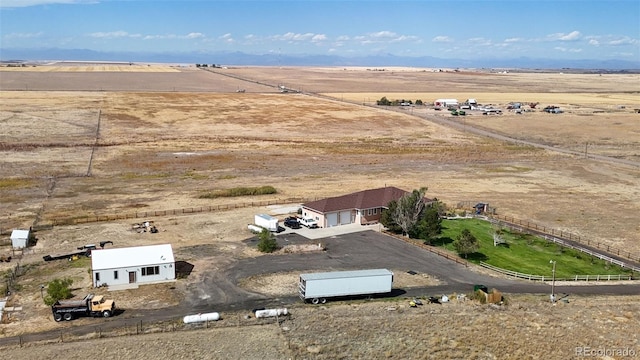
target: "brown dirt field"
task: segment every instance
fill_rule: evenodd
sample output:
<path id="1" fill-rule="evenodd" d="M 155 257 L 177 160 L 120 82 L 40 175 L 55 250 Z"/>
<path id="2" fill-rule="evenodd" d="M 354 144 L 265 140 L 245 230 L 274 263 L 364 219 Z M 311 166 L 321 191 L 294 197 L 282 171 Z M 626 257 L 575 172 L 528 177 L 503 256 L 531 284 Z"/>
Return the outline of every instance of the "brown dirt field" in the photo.
<path id="1" fill-rule="evenodd" d="M 21 78 L 2 75 L 0 97 L 0 232 L 65 219 L 294 198 L 318 198 L 389 185 L 409 190 L 428 185 L 428 194 L 452 206 L 461 201 L 487 201 L 503 215 L 517 217 L 639 254 L 640 169 L 485 139 L 437 125 L 414 115 L 426 110 L 415 108 L 416 114 L 359 106 L 386 95 L 390 99 L 406 96 L 449 94 L 463 100 L 462 94 L 501 106 L 508 101 L 565 99 L 553 103 L 567 109 L 565 114 L 526 113 L 487 117 L 472 115 L 458 121 L 510 135 L 579 151 L 588 142 L 590 152 L 639 161 L 640 116 L 629 111 L 639 103 L 637 75 L 441 73 L 408 70 L 382 71 L 288 68 L 234 68 L 216 70 L 260 82 L 331 94 L 350 103 L 296 94 L 281 94 L 271 88 L 199 70 L 182 70 L 176 73 L 128 73 L 126 80 L 111 76 L 109 88 L 144 87 L 149 91 L 98 91 L 95 68 L 69 73 L 51 72 L 52 78 L 42 80 L 43 91 L 5 91 L 20 87 Z M 637 302 L 606 298 L 622 306 L 588 302 L 551 308 L 544 304 L 523 305 L 531 311 L 497 311 L 472 306 L 442 315 L 427 307 L 388 312 L 385 305 L 358 306 L 362 329 L 380 328 L 384 330 L 365 333 L 350 315 L 351 305 L 329 307 L 330 311 L 303 308 L 301 317 L 294 316 L 287 336 L 292 348 L 271 358 L 334 358 L 349 352 L 358 358 L 373 355 L 364 344 L 381 344 L 376 353 L 391 358 L 471 357 L 480 358 L 527 358 L 525 351 L 540 354 L 534 345 L 552 333 L 555 344 L 570 344 L 595 320 L 601 332 L 615 334 L 603 340 L 589 327 L 584 346 L 637 346 L 639 339 L 619 334 L 638 334 Z M 172 242 L 177 255 L 203 269 L 218 260 L 222 263 L 257 254 L 240 242 L 249 236 L 246 226 L 255 213 L 272 211 L 268 208 L 252 207 L 194 215 L 154 217 L 160 234 L 139 234 L 131 231 L 132 219 L 57 227 L 37 232 L 38 244 L 21 260 L 28 270 L 11 304 L 26 309 L 13 315 L 18 321 L 1 326 L 2 336 L 57 327 L 40 298 L 39 286 L 55 277 L 72 276 L 78 294 L 91 291 L 85 263 L 43 263 L 41 257 L 107 238 L 119 246 Z M 116 293 L 117 301 L 135 310 L 153 299 L 156 307 L 172 306 L 181 300 L 181 289 L 198 281 L 198 273 L 186 280 Z M 237 186 L 276 186 L 276 195 L 211 200 L 198 197 L 204 192 Z M 245 286 L 279 294 L 292 289 L 267 284 L 291 278 L 292 274 L 275 274 L 268 278 L 246 279 Z M 256 330 L 256 349 L 278 334 Z M 51 79 L 68 79 L 55 85 L 62 90 L 75 90 L 83 85 L 93 91 L 51 91 Z M 190 246 L 212 243 L 211 254 L 193 253 Z M 159 345 L 175 343 L 157 333 L 148 338 Z M 201 89 L 193 92 L 162 91 L 172 84 L 171 75 L 177 88 Z M 353 329 L 363 342 L 342 335 L 338 328 Z M 51 345 L 52 351 L 79 349 L 78 344 Z M 131 358 L 141 358 L 134 345 L 123 344 Z M 505 336 L 504 329 L 525 337 L 510 337 L 507 343 L 494 340 Z M 16 264 L 12 262 L 0 264 L 2 272 Z M 324 323 L 335 331 L 330 333 L 317 327 Z M 238 87 L 246 88 L 248 93 L 234 93 Z M 108 346 L 99 347 L 108 358 Z M 446 325 L 451 318 L 460 326 Z M 569 319 L 559 324 L 557 317 Z"/>

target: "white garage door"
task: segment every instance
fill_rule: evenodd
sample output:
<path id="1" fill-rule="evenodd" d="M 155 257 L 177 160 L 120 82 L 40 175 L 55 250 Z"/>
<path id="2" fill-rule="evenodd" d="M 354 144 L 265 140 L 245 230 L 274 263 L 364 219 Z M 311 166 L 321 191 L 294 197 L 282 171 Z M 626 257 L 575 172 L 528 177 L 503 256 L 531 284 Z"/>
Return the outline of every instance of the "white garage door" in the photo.
<path id="1" fill-rule="evenodd" d="M 351 211 L 341 211 L 340 214 L 340 223 L 341 225 L 350 224 L 351 222 Z"/>
<path id="2" fill-rule="evenodd" d="M 326 215 L 327 223 L 327 227 L 337 226 L 338 224 L 338 213 L 330 213 Z"/>

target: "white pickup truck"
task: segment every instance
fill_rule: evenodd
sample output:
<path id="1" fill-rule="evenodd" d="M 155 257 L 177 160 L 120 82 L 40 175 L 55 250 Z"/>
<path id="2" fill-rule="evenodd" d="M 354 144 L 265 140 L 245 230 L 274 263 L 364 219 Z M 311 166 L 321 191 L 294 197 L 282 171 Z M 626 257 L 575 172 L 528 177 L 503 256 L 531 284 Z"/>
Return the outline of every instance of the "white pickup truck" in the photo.
<path id="1" fill-rule="evenodd" d="M 318 226 L 317 221 L 311 218 L 298 218 L 298 222 L 303 226 L 307 227 L 308 228 L 318 228 Z"/>

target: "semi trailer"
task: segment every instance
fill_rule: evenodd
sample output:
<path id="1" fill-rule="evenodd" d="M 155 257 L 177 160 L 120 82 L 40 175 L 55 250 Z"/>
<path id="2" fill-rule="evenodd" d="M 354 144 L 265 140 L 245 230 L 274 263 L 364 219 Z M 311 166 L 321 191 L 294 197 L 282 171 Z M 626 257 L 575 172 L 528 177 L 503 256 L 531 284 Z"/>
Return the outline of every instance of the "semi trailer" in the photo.
<path id="1" fill-rule="evenodd" d="M 369 270 L 339 271 L 301 274 L 299 281 L 299 295 L 303 301 L 315 304 L 326 303 L 327 299 L 342 297 L 365 296 L 370 296 L 390 293 L 392 289 L 393 279 L 393 272 L 386 269 L 371 269 Z"/>

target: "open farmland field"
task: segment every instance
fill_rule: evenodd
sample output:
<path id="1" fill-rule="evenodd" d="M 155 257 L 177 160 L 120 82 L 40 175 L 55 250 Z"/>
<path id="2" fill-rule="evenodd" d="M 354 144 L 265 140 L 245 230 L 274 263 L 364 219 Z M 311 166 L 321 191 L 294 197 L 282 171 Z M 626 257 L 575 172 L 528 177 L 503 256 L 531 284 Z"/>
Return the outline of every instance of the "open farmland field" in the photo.
<path id="1" fill-rule="evenodd" d="M 442 118 L 521 139 L 579 151 L 583 150 L 639 163 L 640 157 L 640 116 L 631 110 L 640 108 L 639 75 L 525 74 L 460 73 L 411 70 L 371 71 L 364 69 L 290 68 L 169 69 L 162 71 L 119 71 L 115 68 L 86 67 L 48 71 L 44 65 L 31 71 L 0 70 L 0 230 L 93 217 L 294 198 L 313 199 L 388 185 L 409 190 L 428 185 L 428 194 L 454 207 L 460 201 L 485 201 L 499 212 L 640 254 L 640 167 L 593 160 L 515 143 L 508 143 L 443 126 L 429 119 Z M 335 358 L 345 353 L 361 354 L 354 357 L 374 357 L 364 344 L 381 343 L 380 352 L 389 358 L 463 357 L 472 353 L 477 358 L 527 358 L 526 350 L 538 354 L 537 341 L 550 334 L 559 339 L 554 344 L 568 344 L 555 358 L 566 358 L 592 317 L 598 318 L 598 331 L 615 333 L 603 344 L 595 331 L 585 335 L 585 346 L 637 346 L 637 337 L 624 338 L 621 332 L 639 334 L 637 299 L 606 298 L 596 307 L 585 300 L 579 310 L 562 305 L 552 309 L 530 298 L 507 313 L 466 306 L 455 330 L 446 325 L 452 314 L 425 307 L 416 317 L 403 309 L 412 321 L 380 308 L 331 307 L 335 312 L 304 310 L 286 326 L 296 330 L 282 335 L 269 328 L 257 332 L 256 348 L 274 338 L 290 343 L 288 351 L 265 350 L 275 358 Z M 63 273 L 75 279 L 79 292 L 92 291 L 85 267 L 56 269 L 53 274 L 43 270 L 42 255 L 110 238 L 119 246 L 171 242 L 177 253 L 197 265 L 198 272 L 191 278 L 179 281 L 174 289 L 161 286 L 112 294 L 130 309 L 143 309 L 150 300 L 154 309 L 182 302 L 181 290 L 197 284 L 202 274 L 258 254 L 242 242 L 250 236 L 245 227 L 256 212 L 270 212 L 270 208 L 252 207 L 194 215 L 156 217 L 162 232 L 156 235 L 132 233 L 128 220 L 54 227 L 37 233 L 38 243 L 21 261 L 32 266 L 34 277 L 27 280 L 14 305 L 36 310 L 2 329 L 5 336 L 57 327 L 41 302 L 37 285 Z M 481 103 L 503 108 L 510 100 L 562 106 L 565 114 L 528 113 L 458 118 L 422 106 L 407 110 L 378 108 L 372 105 L 382 97 L 430 102 L 440 97 L 475 98 Z M 205 199 L 202 194 L 241 186 L 274 186 L 278 192 L 274 195 Z M 497 330 L 505 328 L 529 334 L 473 351 L 467 345 L 470 336 L 487 343 L 507 335 Z M 328 328 L 360 334 L 366 342 L 348 342 L 336 334 L 319 339 L 314 336 Z M 362 329 L 377 328 L 382 322 L 389 330 L 365 335 Z M 279 93 L 281 83 L 304 93 Z M 158 345 L 172 342 L 159 335 L 149 335 Z M 132 358 L 142 357 L 123 339 L 122 348 L 130 349 Z M 350 311 L 364 311 L 355 323 L 349 315 Z M 484 332 L 485 323 L 506 324 Z M 424 324 L 435 318 L 433 331 L 425 331 Z M 207 252 L 192 250 L 202 245 L 211 246 Z M 516 322 L 524 314 L 530 317 L 525 324 Z M 572 321 L 556 324 L 557 315 Z M 243 351 L 239 358 L 252 358 L 251 353 Z M 223 350 L 212 358 L 227 358 Z M 194 336 L 209 339 L 207 331 Z M 14 263 L 0 265 L 6 271 Z"/>

